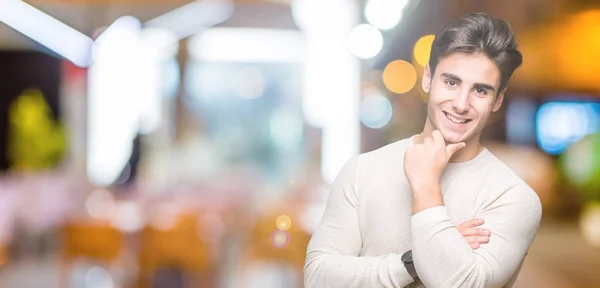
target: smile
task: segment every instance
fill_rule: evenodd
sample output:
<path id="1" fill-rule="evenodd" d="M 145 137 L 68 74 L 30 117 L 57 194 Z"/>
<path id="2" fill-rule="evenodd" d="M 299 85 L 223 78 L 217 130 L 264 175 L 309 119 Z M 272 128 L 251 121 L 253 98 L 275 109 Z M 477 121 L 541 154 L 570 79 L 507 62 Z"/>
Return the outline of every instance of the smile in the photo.
<path id="1" fill-rule="evenodd" d="M 447 119 L 456 124 L 463 124 L 467 123 L 471 121 L 471 119 L 460 119 L 449 114 L 445 112 L 443 112 Z"/>

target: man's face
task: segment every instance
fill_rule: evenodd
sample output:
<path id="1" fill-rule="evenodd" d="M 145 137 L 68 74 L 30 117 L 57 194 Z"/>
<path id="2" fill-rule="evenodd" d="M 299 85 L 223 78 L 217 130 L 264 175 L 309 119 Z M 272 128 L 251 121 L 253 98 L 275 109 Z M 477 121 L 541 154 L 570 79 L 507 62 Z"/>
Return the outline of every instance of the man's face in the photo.
<path id="1" fill-rule="evenodd" d="M 478 141 L 482 131 L 485 126 L 492 111 L 496 112 L 501 106 L 505 90 L 498 93 L 500 82 L 500 72 L 496 65 L 483 53 L 473 53 L 469 54 L 456 52 L 438 62 L 434 75 L 431 75 L 429 66 L 426 67 L 422 84 L 425 92 L 429 92 L 428 111 L 428 120 L 434 131 L 439 129 L 447 143 L 453 143 Z"/>

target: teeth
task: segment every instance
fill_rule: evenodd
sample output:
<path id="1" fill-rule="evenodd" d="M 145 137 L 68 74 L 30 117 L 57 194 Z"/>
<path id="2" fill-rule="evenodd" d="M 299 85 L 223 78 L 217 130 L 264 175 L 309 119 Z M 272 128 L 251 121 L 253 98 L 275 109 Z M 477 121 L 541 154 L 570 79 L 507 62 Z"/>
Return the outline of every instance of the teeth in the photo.
<path id="1" fill-rule="evenodd" d="M 462 120 L 458 119 L 447 113 L 445 113 L 446 117 L 453 122 L 457 124 L 462 124 L 466 123 L 467 120 Z"/>

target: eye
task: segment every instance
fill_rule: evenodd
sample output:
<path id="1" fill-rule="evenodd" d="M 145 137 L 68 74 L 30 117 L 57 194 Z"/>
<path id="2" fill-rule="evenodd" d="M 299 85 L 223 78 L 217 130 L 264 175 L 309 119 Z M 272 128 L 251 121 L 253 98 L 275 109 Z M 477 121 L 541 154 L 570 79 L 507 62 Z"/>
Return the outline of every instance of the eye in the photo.
<path id="1" fill-rule="evenodd" d="M 457 82 L 452 80 L 446 80 L 445 82 L 447 85 L 448 86 L 452 88 L 457 86 Z"/>
<path id="2" fill-rule="evenodd" d="M 487 90 L 485 89 L 480 88 L 476 88 L 476 93 L 480 95 L 487 95 Z"/>

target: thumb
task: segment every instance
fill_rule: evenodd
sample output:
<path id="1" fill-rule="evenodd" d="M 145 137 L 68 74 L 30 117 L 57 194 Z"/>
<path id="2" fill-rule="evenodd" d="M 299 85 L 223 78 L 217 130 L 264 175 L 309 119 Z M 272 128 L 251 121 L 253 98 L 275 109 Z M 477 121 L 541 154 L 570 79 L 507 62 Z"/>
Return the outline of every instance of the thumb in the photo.
<path id="1" fill-rule="evenodd" d="M 463 142 L 459 142 L 461 143 L 456 143 L 450 144 L 446 146 L 446 154 L 449 160 L 458 150 L 459 150 L 465 147 L 467 145 Z"/>

